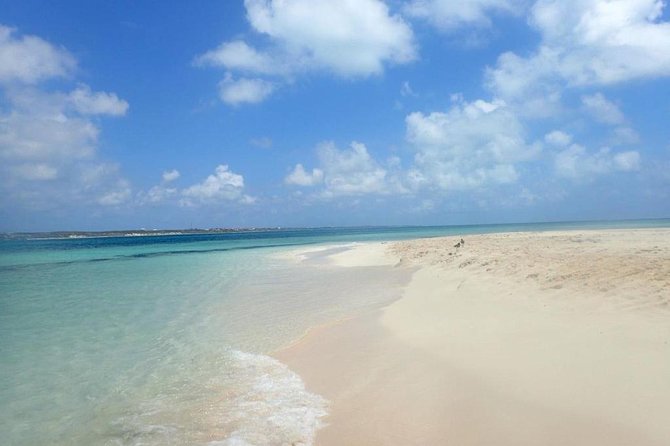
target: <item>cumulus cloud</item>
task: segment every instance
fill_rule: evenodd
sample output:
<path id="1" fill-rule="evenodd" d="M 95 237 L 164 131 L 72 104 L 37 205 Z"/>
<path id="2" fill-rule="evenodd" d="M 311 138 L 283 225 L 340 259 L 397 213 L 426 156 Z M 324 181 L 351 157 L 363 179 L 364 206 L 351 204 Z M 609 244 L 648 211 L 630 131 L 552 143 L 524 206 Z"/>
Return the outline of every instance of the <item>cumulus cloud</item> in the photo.
<path id="1" fill-rule="evenodd" d="M 215 169 L 215 173 L 209 176 L 201 182 L 193 185 L 181 191 L 183 197 L 182 204 L 187 205 L 192 205 L 215 202 L 225 200 L 230 201 L 239 199 L 243 197 L 244 179 L 242 175 L 237 174 L 230 170 L 227 165 L 220 165 Z"/>
<path id="2" fill-rule="evenodd" d="M 17 37 L 15 29 L 0 24 L 0 83 L 16 82 L 33 84 L 46 79 L 56 77 L 64 77 L 72 73 L 76 67 L 76 60 L 67 50 L 53 45 L 37 36 L 27 35 Z"/>
<path id="3" fill-rule="evenodd" d="M 257 103 L 261 102 L 272 93 L 274 89 L 274 85 L 270 82 L 260 79 L 249 79 L 247 78 L 233 79 L 229 73 L 219 84 L 219 95 L 222 101 L 231 105 L 238 105 L 244 103 Z"/>
<path id="4" fill-rule="evenodd" d="M 273 58 L 270 54 L 262 53 L 251 47 L 245 41 L 235 40 L 237 41 L 223 42 L 220 46 L 201 55 L 196 57 L 195 64 L 199 66 L 223 66 L 230 70 L 243 71 L 259 74 L 280 74 L 285 73 L 287 69 L 281 61 Z"/>
<path id="5" fill-rule="evenodd" d="M 84 114 L 80 113 L 77 107 L 73 107 L 68 94 L 48 93 L 34 88 L 6 91 L 5 95 L 9 108 L 8 112 L 0 115 L 0 157 L 4 162 L 4 169 L 7 175 L 28 180 L 42 180 L 68 176 L 72 179 L 71 170 L 81 163 L 95 162 L 98 143 L 99 127 Z"/>
<path id="6" fill-rule="evenodd" d="M 555 131 L 544 136 L 547 141 L 551 140 L 557 150 L 554 156 L 554 166 L 557 176 L 578 180 L 591 180 L 596 177 L 614 172 L 626 172 L 638 170 L 640 163 L 640 154 L 635 151 L 629 151 L 614 153 L 609 147 L 604 147 L 596 152 L 590 153 L 582 144 L 572 143 L 572 136 L 559 131 Z M 565 138 L 556 139 L 551 137 L 559 134 L 565 135 Z"/>
<path id="7" fill-rule="evenodd" d="M 168 183 L 174 181 L 180 177 L 180 173 L 177 169 L 173 169 L 168 171 L 164 171 L 162 174 L 162 179 L 164 183 Z"/>
<path id="8" fill-rule="evenodd" d="M 471 189 L 490 184 L 501 184 L 515 182 L 519 175 L 515 166 L 519 162 L 526 161 L 537 155 L 540 147 L 536 144 L 528 144 L 525 139 L 524 129 L 517 117 L 503 102 L 497 101 L 489 102 L 478 100 L 470 103 L 464 102 L 455 103 L 447 112 L 434 112 L 427 115 L 417 111 L 406 116 L 406 136 L 415 151 L 415 166 L 410 172 L 410 181 L 417 187 L 427 187 L 450 191 Z"/>
<path id="9" fill-rule="evenodd" d="M 405 6 L 404 11 L 409 16 L 426 20 L 441 31 L 452 31 L 466 26 L 487 27 L 491 25 L 490 15 L 497 13 L 503 13 L 519 15 L 524 11 L 528 4 L 528 0 L 472 0 L 464 1 L 442 0 L 412 0 Z"/>
<path id="10" fill-rule="evenodd" d="M 369 153 L 365 144 L 353 141 L 348 149 L 339 149 L 331 140 L 319 144 L 316 150 L 319 163 L 319 167 L 313 169 L 311 173 L 307 172 L 301 164 L 296 165 L 293 171 L 285 178 L 285 183 L 303 186 L 312 186 L 323 183 L 323 188 L 316 194 L 320 197 L 326 199 L 345 196 L 378 195 L 385 195 L 397 193 L 406 193 L 407 189 L 402 184 L 399 162 L 396 158 L 389 159 L 384 165 L 373 158 Z"/>
<path id="11" fill-rule="evenodd" d="M 127 202 L 130 197 L 132 192 L 130 184 L 127 180 L 123 179 L 119 179 L 115 185 L 112 189 L 105 192 L 97 199 L 98 203 L 104 206 L 117 206 Z"/>
<path id="12" fill-rule="evenodd" d="M 119 99 L 117 95 L 113 93 L 101 92 L 92 92 L 89 86 L 85 85 L 81 85 L 69 94 L 69 99 L 72 103 L 75 109 L 80 113 L 86 115 L 100 115 L 123 116 L 127 112 L 129 105 L 125 100 Z"/>
<path id="13" fill-rule="evenodd" d="M 136 197 L 136 204 L 142 205 L 175 204 L 191 207 L 206 205 L 220 204 L 226 202 L 231 203 L 252 204 L 256 202 L 257 198 L 244 193 L 244 177 L 230 170 L 229 165 L 218 165 L 213 174 L 209 175 L 202 181 L 185 188 L 179 188 L 172 185 L 181 175 L 177 169 L 164 171 L 161 178 L 162 182 L 144 191 L 140 191 Z"/>
<path id="14" fill-rule="evenodd" d="M 596 93 L 592 95 L 584 95 L 581 97 L 581 101 L 584 108 L 595 120 L 602 123 L 614 125 L 624 123 L 625 119 L 624 115 L 616 104 L 610 101 L 601 93 Z"/>
<path id="15" fill-rule="evenodd" d="M 316 168 L 314 168 L 311 173 L 307 172 L 304 168 L 302 164 L 297 164 L 291 173 L 284 180 L 286 184 L 302 186 L 312 186 L 321 183 L 323 180 L 323 170 Z"/>
<path id="16" fill-rule="evenodd" d="M 137 194 L 137 203 L 141 205 L 146 204 L 155 204 L 164 202 L 177 196 L 179 191 L 176 187 L 172 187 L 169 185 L 181 176 L 179 171 L 176 169 L 172 169 L 163 172 L 161 177 L 162 183 L 151 187 L 147 192 L 141 191 Z"/>
<path id="17" fill-rule="evenodd" d="M 317 150 L 319 161 L 324 173 L 324 179 L 325 189 L 323 193 L 325 197 L 349 196 L 356 195 L 401 193 L 405 191 L 398 179 L 392 176 L 387 168 L 386 169 L 370 156 L 365 145 L 354 141 L 348 149 L 340 150 L 331 142 L 321 143 Z"/>
<path id="18" fill-rule="evenodd" d="M 594 153 L 588 153 L 585 147 L 578 144 L 573 144 L 555 155 L 555 168 L 558 175 L 561 176 L 574 179 L 584 179 L 588 180 L 597 175 L 601 175 L 610 173 L 614 171 L 630 171 L 638 169 L 640 157 L 638 152 L 631 151 L 613 154 L 609 148 L 602 148 Z"/>
<path id="19" fill-rule="evenodd" d="M 254 31 L 267 37 L 270 41 L 266 48 L 259 50 L 240 40 L 224 42 L 216 48 L 196 57 L 194 64 L 204 66 L 221 66 L 230 72 L 243 73 L 255 76 L 252 84 L 246 83 L 247 88 L 254 90 L 257 94 L 246 94 L 254 99 L 235 102 L 260 102 L 272 92 L 271 83 L 259 76 L 270 76 L 282 80 L 310 71 L 322 71 L 343 77 L 364 77 L 382 73 L 386 64 L 404 64 L 417 58 L 412 30 L 399 15 L 392 15 L 385 3 L 379 0 L 344 0 L 336 2 L 325 0 L 245 0 L 248 21 Z M 233 104 L 222 92 L 221 99 Z M 223 85 L 222 90 L 228 91 L 232 86 Z"/>
<path id="20" fill-rule="evenodd" d="M 545 135 L 544 140 L 549 144 L 554 146 L 563 147 L 569 145 L 572 141 L 572 136 L 562 131 L 558 130 L 554 130 Z"/>
<path id="21" fill-rule="evenodd" d="M 622 0 L 615 2 L 603 0 L 575 0 L 563 1 L 539 0 L 533 8 L 532 22 L 542 34 L 545 45 L 566 51 L 559 59 L 566 64 L 559 68 L 563 77 L 573 84 L 609 84 L 637 78 L 670 75 L 670 23 L 660 21 L 665 3 L 659 0 Z"/>
<path id="22" fill-rule="evenodd" d="M 346 196 L 409 194 L 425 191 L 445 192 L 471 190 L 493 185 L 515 183 L 520 176 L 518 165 L 538 157 L 541 147 L 539 143 L 527 143 L 523 126 L 513 111 L 502 102 L 478 100 L 466 103 L 461 97 L 455 97 L 451 108 L 445 112 L 435 112 L 427 114 L 415 112 L 406 116 L 406 138 L 414 152 L 413 165 L 407 169 L 403 169 L 399 157 L 392 157 L 382 163 L 372 157 L 364 144 L 353 142 L 348 149 L 338 149 L 333 142 L 324 142 L 317 147 L 318 166 L 310 173 L 299 163 L 285 179 L 286 184 L 307 186 L 324 185 L 317 192 L 317 196 L 328 198 Z M 570 136 L 558 131 L 546 138 L 564 145 L 571 141 Z"/>
<path id="23" fill-rule="evenodd" d="M 45 163 L 65 163 L 93 156 L 96 147 L 99 130 L 97 126 L 87 118 L 69 110 L 69 104 L 65 95 L 48 93 L 32 88 L 5 91 L 9 110 L 0 117 L 0 156 L 9 162 L 23 160 Z"/>
<path id="24" fill-rule="evenodd" d="M 59 48 L 35 36 L 17 36 L 13 29 L 0 26 L 0 80 L 3 108 L 0 112 L 0 188 L 7 202 L 14 202 L 17 206 L 32 209 L 44 209 L 77 203 L 82 205 L 93 204 L 107 206 L 119 204 L 130 196 L 130 184 L 119 174 L 118 166 L 98 159 L 99 122 L 91 120 L 91 115 L 121 116 L 127 112 L 128 103 L 113 93 L 97 92 L 82 84 L 70 92 L 48 90 L 40 81 L 70 75 L 77 63 L 65 49 Z"/>
<path id="25" fill-rule="evenodd" d="M 541 44 L 530 56 L 524 57 L 508 52 L 500 56 L 495 67 L 487 70 L 487 84 L 498 97 L 520 104 L 535 102 L 539 105 L 531 112 L 554 107 L 560 98 L 560 91 L 565 86 L 609 85 L 635 79 L 670 76 L 670 23 L 661 21 L 664 4 L 661 0 L 621 0 L 614 2 L 606 0 L 538 0 L 532 8 L 530 23 L 541 35 Z"/>
<path id="26" fill-rule="evenodd" d="M 300 61 L 312 68 L 324 68 L 345 76 L 367 75 L 381 73 L 384 62 L 401 63 L 412 61 L 415 57 L 412 31 L 400 16 L 390 14 L 386 5 L 378 0 L 346 0 L 335 2 L 324 0 L 246 0 L 247 14 L 251 25 L 256 31 L 270 36 L 294 60 Z"/>
<path id="27" fill-rule="evenodd" d="M 147 192 L 142 192 L 138 193 L 137 202 L 140 204 L 153 204 L 165 202 L 165 201 L 175 197 L 178 195 L 178 189 L 173 187 L 168 187 L 163 184 L 151 187 Z"/>
<path id="28" fill-rule="evenodd" d="M 617 170 L 624 171 L 630 171 L 639 170 L 640 164 L 640 154 L 636 151 L 628 151 L 615 154 L 613 158 L 614 164 Z"/>
<path id="29" fill-rule="evenodd" d="M 553 65 L 557 63 L 555 51 L 547 48 L 541 48 L 534 57 L 526 59 L 510 52 L 506 52 L 499 56 L 496 67 L 486 69 L 485 78 L 485 84 L 497 97 L 502 99 L 528 117 L 545 117 L 557 113 L 560 109 L 561 94 L 563 87 L 559 77 L 552 70 Z"/>

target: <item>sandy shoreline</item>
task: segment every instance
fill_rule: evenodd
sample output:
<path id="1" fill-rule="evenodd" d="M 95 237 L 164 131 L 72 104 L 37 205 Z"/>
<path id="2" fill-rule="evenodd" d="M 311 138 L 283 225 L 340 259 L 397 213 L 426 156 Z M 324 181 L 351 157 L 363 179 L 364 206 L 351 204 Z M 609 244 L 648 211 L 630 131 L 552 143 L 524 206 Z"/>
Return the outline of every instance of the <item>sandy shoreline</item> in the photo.
<path id="1" fill-rule="evenodd" d="M 410 267 L 415 270 L 400 299 L 383 309 L 312 330 L 307 336 L 275 355 L 302 376 L 308 388 L 332 401 L 327 425 L 317 433 L 316 444 L 406 444 L 513 445 L 562 444 L 653 445 L 670 444 L 670 323 L 670 229 L 641 229 L 497 234 L 468 236 L 464 247 L 453 248 L 457 238 L 422 239 L 384 244 L 356 244 L 348 250 L 335 250 L 329 260 L 340 266 L 387 265 L 390 275 Z"/>

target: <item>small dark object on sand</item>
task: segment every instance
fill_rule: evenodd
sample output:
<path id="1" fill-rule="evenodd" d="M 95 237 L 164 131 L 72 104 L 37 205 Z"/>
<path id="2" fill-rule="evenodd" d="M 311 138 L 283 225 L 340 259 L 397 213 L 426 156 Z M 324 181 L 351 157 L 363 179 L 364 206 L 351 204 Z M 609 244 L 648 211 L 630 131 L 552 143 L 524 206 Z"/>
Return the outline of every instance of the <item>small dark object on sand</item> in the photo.
<path id="1" fill-rule="evenodd" d="M 466 245 L 465 244 L 464 238 L 463 240 L 461 237 L 460 244 L 462 246 Z"/>
<path id="2" fill-rule="evenodd" d="M 456 248 L 460 248 L 461 244 L 461 242 L 459 242 L 455 245 L 453 246 Z"/>

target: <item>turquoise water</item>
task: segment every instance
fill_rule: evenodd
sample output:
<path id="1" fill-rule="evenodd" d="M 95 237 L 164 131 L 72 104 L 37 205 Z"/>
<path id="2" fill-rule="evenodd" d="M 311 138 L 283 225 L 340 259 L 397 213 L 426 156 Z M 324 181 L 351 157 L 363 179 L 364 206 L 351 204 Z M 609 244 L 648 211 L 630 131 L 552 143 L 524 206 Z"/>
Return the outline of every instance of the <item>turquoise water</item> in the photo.
<path id="1" fill-rule="evenodd" d="M 670 220 L 656 221 L 416 228 L 372 228 L 293 230 L 230 234 L 43 240 L 0 240 L 0 437 L 5 445 L 55 444 L 60 445 L 256 444 L 309 443 L 327 408 L 327 402 L 306 390 L 299 377 L 267 354 L 301 335 L 308 327 L 389 301 L 387 277 L 382 267 L 371 267 L 363 271 L 303 265 L 284 260 L 278 253 L 301 245 L 526 230 L 670 226 Z"/>

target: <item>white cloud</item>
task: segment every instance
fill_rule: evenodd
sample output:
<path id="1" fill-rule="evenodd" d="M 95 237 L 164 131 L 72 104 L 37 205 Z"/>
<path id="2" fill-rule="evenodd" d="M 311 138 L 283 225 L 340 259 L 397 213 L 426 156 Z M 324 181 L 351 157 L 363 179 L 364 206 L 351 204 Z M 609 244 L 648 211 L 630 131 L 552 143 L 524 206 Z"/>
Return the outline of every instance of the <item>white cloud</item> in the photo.
<path id="1" fill-rule="evenodd" d="M 165 201 L 176 196 L 178 193 L 178 189 L 176 188 L 167 187 L 163 185 L 157 185 L 150 188 L 146 193 L 142 192 L 138 193 L 138 203 L 143 204 L 152 203 L 152 204 L 164 202 Z"/>
<path id="2" fill-rule="evenodd" d="M 12 29 L 0 26 L 0 84 L 2 88 L 3 107 L 0 112 L 0 190 L 6 201 L 19 208 L 44 209 L 74 205 L 117 205 L 130 197 L 130 184 L 119 175 L 118 166 L 98 160 L 98 138 L 100 131 L 98 122 L 91 120 L 90 115 L 103 115 L 120 116 L 126 112 L 129 104 L 113 93 L 97 92 L 82 84 L 69 93 L 50 89 L 39 82 L 70 75 L 77 63 L 69 53 L 35 36 L 15 37 Z"/>
<path id="3" fill-rule="evenodd" d="M 244 177 L 230 170 L 227 165 L 220 165 L 216 167 L 215 172 L 200 182 L 182 189 L 169 185 L 181 176 L 178 170 L 174 169 L 163 172 L 161 183 L 152 187 L 147 191 L 140 191 L 136 197 L 136 203 L 140 205 L 153 205 L 163 203 L 178 204 L 182 206 L 196 206 L 206 204 L 215 204 L 224 201 L 230 202 L 235 201 L 242 204 L 254 204 L 258 198 L 243 193 L 244 189 Z"/>
<path id="4" fill-rule="evenodd" d="M 378 195 L 385 195 L 397 193 L 406 193 L 407 189 L 402 184 L 399 160 L 394 157 L 390 158 L 384 167 L 369 154 L 366 145 L 353 141 L 348 149 L 339 149 L 331 140 L 319 144 L 316 149 L 320 167 L 313 169 L 311 173 L 307 172 L 302 165 L 298 164 L 285 180 L 287 184 L 306 186 L 313 186 L 317 184 L 323 184 L 323 188 L 316 193 L 318 197 L 327 199 L 345 196 Z"/>
<path id="5" fill-rule="evenodd" d="M 611 141 L 612 145 L 625 145 L 638 143 L 641 139 L 635 130 L 629 127 L 625 126 L 619 126 L 614 129 L 613 134 Z"/>
<path id="6" fill-rule="evenodd" d="M 364 76 L 381 73 L 385 62 L 404 63 L 412 60 L 416 57 L 411 28 L 398 16 L 390 15 L 387 6 L 380 0 L 343 0 L 336 2 L 325 0 L 246 0 L 247 16 L 252 26 L 256 31 L 270 36 L 292 59 L 313 68 L 324 68 L 345 76 Z"/>
<path id="7" fill-rule="evenodd" d="M 74 162 L 55 164 L 34 163 L 13 165 L 9 169 L 3 165 L 0 186 L 6 200 L 5 204 L 12 205 L 15 209 L 46 210 L 67 208 L 73 206 L 81 207 L 90 206 L 115 206 L 128 201 L 131 195 L 131 184 L 121 176 L 117 165 L 93 160 L 79 160 Z"/>
<path id="8" fill-rule="evenodd" d="M 58 175 L 58 169 L 46 163 L 26 163 L 15 166 L 14 173 L 19 177 L 26 180 L 34 180 L 43 181 L 56 179 Z"/>
<path id="9" fill-rule="evenodd" d="M 640 166 L 640 156 L 638 152 L 634 151 L 626 151 L 614 155 L 613 159 L 617 170 L 624 171 L 631 171 L 638 170 Z"/>
<path id="10" fill-rule="evenodd" d="M 244 187 L 244 181 L 243 176 L 232 172 L 227 165 L 218 165 L 214 174 L 210 175 L 200 183 L 191 186 L 181 191 L 183 198 L 182 204 L 189 205 L 194 205 L 200 203 L 214 202 L 224 200 L 236 200 L 241 198 Z"/>
<path id="11" fill-rule="evenodd" d="M 606 85 L 637 79 L 670 76 L 670 23 L 660 21 L 664 4 L 661 0 L 621 0 L 617 1 L 601 0 L 538 0 L 532 9 L 530 24 L 541 34 L 541 43 L 535 52 L 528 57 L 522 57 L 510 52 L 500 55 L 496 67 L 487 70 L 487 84 L 497 96 L 521 105 L 534 101 L 539 103 L 537 110 L 556 105 L 560 98 L 560 91 L 565 86 Z"/>
<path id="12" fill-rule="evenodd" d="M 581 101 L 584 108 L 596 121 L 607 124 L 615 125 L 624 123 L 625 119 L 624 115 L 616 104 L 610 101 L 601 93 L 596 93 L 592 95 L 584 95 L 581 97 Z"/>
<path id="13" fill-rule="evenodd" d="M 419 112 L 412 113 L 406 117 L 407 139 L 415 151 L 415 167 L 409 173 L 410 182 L 416 187 L 436 188 L 449 191 L 471 189 L 490 184 L 500 184 L 516 182 L 518 175 L 515 165 L 520 162 L 526 161 L 536 156 L 539 150 L 539 145 L 529 145 L 525 140 L 524 129 L 514 113 L 501 101 L 489 102 L 478 100 L 470 103 L 465 102 L 456 104 L 446 113 L 436 112 L 425 115 Z"/>
<path id="14" fill-rule="evenodd" d="M 93 156 L 96 147 L 99 130 L 96 125 L 85 117 L 68 112 L 66 103 L 61 95 L 47 93 L 34 89 L 21 89 L 7 93 L 10 109 L 7 114 L 0 115 L 0 156 L 6 160 L 31 160 L 39 162 L 68 162 Z"/>
<path id="15" fill-rule="evenodd" d="M 572 142 L 572 135 L 556 130 L 545 135 L 545 141 L 551 145 L 556 150 L 553 161 L 556 174 L 561 177 L 570 178 L 574 180 L 590 180 L 599 175 L 604 175 L 619 171 L 624 172 L 639 170 L 640 165 L 640 154 L 635 151 L 628 151 L 615 153 L 608 147 L 604 147 L 594 153 L 590 153 L 583 145 Z"/>
<path id="16" fill-rule="evenodd" d="M 71 173 L 77 176 L 73 186 L 81 189 L 75 194 L 79 196 L 76 200 L 84 202 L 89 201 L 93 199 L 97 204 L 105 206 L 116 206 L 128 202 L 132 194 L 132 188 L 130 182 L 121 176 L 120 172 L 120 168 L 118 164 L 103 162 L 93 161 L 77 164 Z"/>
<path id="17" fill-rule="evenodd" d="M 365 77 L 382 73 L 387 64 L 404 64 L 417 58 L 412 30 L 399 15 L 391 15 L 385 3 L 379 0 L 343 0 L 335 2 L 328 0 L 245 0 L 248 21 L 253 30 L 269 38 L 269 43 L 264 50 L 258 50 L 242 40 L 229 41 L 195 58 L 196 65 L 220 66 L 231 72 L 244 73 L 254 75 L 254 91 L 264 93 L 251 95 L 255 100 L 229 101 L 222 92 L 221 96 L 228 103 L 260 102 L 272 92 L 271 82 L 257 76 L 274 76 L 275 82 L 285 82 L 299 74 L 314 71 L 324 71 L 343 77 Z M 223 85 L 222 91 L 233 87 Z M 261 89 L 261 81 L 266 88 Z"/>
<path id="18" fill-rule="evenodd" d="M 119 99 L 117 95 L 113 93 L 99 92 L 92 92 L 89 86 L 85 85 L 81 85 L 69 94 L 69 98 L 76 110 L 80 113 L 86 115 L 106 114 L 113 116 L 121 116 L 125 114 L 130 105 L 124 100 Z"/>
<path id="19" fill-rule="evenodd" d="M 470 0 L 464 1 L 442 0 L 412 0 L 405 6 L 404 10 L 409 16 L 426 20 L 441 31 L 451 31 L 468 26 L 473 27 L 487 27 L 491 25 L 490 15 L 496 13 L 504 13 L 518 15 L 522 14 L 528 4 L 528 0 Z"/>
<path id="20" fill-rule="evenodd" d="M 248 79 L 246 78 L 234 79 L 228 74 L 219 84 L 219 94 L 222 101 L 231 105 L 236 105 L 244 103 L 256 103 L 261 102 L 272 93 L 274 89 L 274 85 L 267 81 L 260 79 Z"/>
<path id="21" fill-rule="evenodd" d="M 313 186 L 322 182 L 323 180 L 323 170 L 316 168 L 314 168 L 311 173 L 306 172 L 302 164 L 297 164 L 294 169 L 284 180 L 286 184 L 296 185 L 301 186 Z"/>
<path id="22" fill-rule="evenodd" d="M 504 99 L 508 105 L 515 107 L 522 114 L 529 117 L 545 117 L 557 113 L 560 109 L 560 103 L 562 87 L 558 77 L 552 70 L 554 65 L 558 63 L 555 51 L 542 47 L 534 57 L 526 59 L 508 51 L 499 56 L 495 69 L 487 68 L 485 72 L 485 83 L 488 88 L 493 91 L 496 97 Z"/>
<path id="23" fill-rule="evenodd" d="M 638 152 L 630 151 L 613 154 L 609 148 L 605 147 L 594 153 L 589 153 L 584 146 L 577 144 L 572 144 L 555 154 L 554 165 L 557 175 L 575 180 L 590 180 L 597 176 L 611 173 L 617 171 L 633 171 L 639 169 L 640 156 Z"/>
<path id="24" fill-rule="evenodd" d="M 284 73 L 286 69 L 280 60 L 275 60 L 268 54 L 259 52 L 255 49 L 251 47 L 244 41 L 236 40 L 237 41 L 225 42 L 218 47 L 195 58 L 195 64 L 201 66 L 223 66 L 230 70 L 244 71 L 259 74 L 279 74 Z"/>
<path id="25" fill-rule="evenodd" d="M 38 37 L 29 35 L 25 35 L 21 37 L 15 37 L 16 31 L 12 28 L 0 24 L 0 82 L 18 82 L 32 84 L 48 78 L 63 77 L 73 72 L 76 67 L 76 61 L 67 50 L 57 47 Z"/>
<path id="26" fill-rule="evenodd" d="M 97 148 L 99 131 L 99 127 L 84 114 L 80 112 L 78 107 L 73 107 L 70 99 L 72 94 L 50 93 L 32 87 L 6 90 L 5 95 L 9 108 L 7 113 L 0 115 L 0 157 L 8 165 L 19 162 L 29 161 L 36 164 L 47 163 L 51 165 L 51 171 L 61 165 L 68 165 L 79 160 L 89 160 L 95 157 Z M 94 96 L 107 93 L 90 93 Z M 113 115 L 112 110 L 106 110 Z"/>
<path id="27" fill-rule="evenodd" d="M 665 4 L 660 0 L 620 0 L 615 2 L 604 0 L 575 0 L 561 1 L 539 0 L 533 8 L 532 22 L 543 35 L 544 44 L 565 52 L 560 58 L 564 65 L 559 68 L 562 76 L 573 84 L 608 84 L 638 78 L 670 75 L 670 22 L 659 22 Z"/>
<path id="28" fill-rule="evenodd" d="M 257 197 L 250 196 L 250 195 L 245 194 L 239 199 L 239 203 L 247 205 L 251 205 L 256 203 L 258 201 Z"/>
<path id="29" fill-rule="evenodd" d="M 168 183 L 173 181 L 179 178 L 180 174 L 178 170 L 174 169 L 168 171 L 164 171 L 162 174 L 162 179 L 164 183 Z"/>
<path id="30" fill-rule="evenodd" d="M 331 197 L 374 194 L 384 194 L 404 192 L 404 188 L 400 184 L 397 178 L 392 178 L 387 170 L 371 157 L 364 144 L 353 141 L 349 149 L 340 150 L 331 142 L 324 142 L 317 148 L 317 152 L 321 168 L 323 169 L 325 189 L 322 195 L 327 198 Z"/>
<path id="31" fill-rule="evenodd" d="M 112 189 L 105 192 L 98 198 L 98 203 L 104 206 L 117 206 L 126 202 L 130 198 L 132 191 L 130 185 L 126 180 L 120 179 L 116 183 Z"/>
<path id="32" fill-rule="evenodd" d="M 558 130 L 555 130 L 547 134 L 546 134 L 544 138 L 547 143 L 555 146 L 562 147 L 566 146 L 572 142 L 572 136 L 562 131 Z"/>

